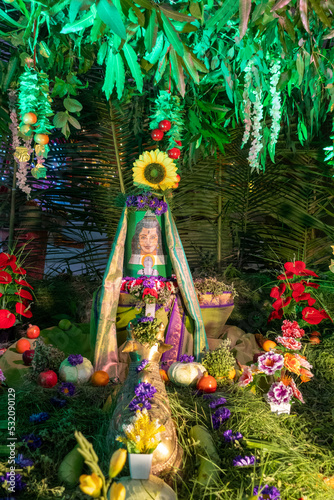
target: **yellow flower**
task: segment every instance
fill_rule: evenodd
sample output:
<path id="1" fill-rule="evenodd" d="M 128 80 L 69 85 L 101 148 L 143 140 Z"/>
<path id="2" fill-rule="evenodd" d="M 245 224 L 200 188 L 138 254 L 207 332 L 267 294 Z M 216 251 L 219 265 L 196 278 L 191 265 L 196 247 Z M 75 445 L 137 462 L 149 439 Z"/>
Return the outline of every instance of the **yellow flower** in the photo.
<path id="1" fill-rule="evenodd" d="M 159 424 L 157 420 L 150 421 L 149 414 L 145 408 L 143 411 L 137 410 L 136 414 L 132 421 L 132 424 L 124 428 L 125 437 L 118 436 L 116 440 L 136 448 L 136 453 L 150 453 L 157 447 L 160 442 L 160 432 L 165 431 L 165 427 Z"/>
<path id="2" fill-rule="evenodd" d="M 173 161 L 173 159 L 169 158 L 167 154 L 158 149 L 154 151 L 146 151 L 134 162 L 133 173 L 133 180 L 135 185 L 145 185 L 155 189 L 160 189 L 163 191 L 174 186 L 178 182 L 177 177 L 177 168 Z"/>
<path id="3" fill-rule="evenodd" d="M 126 490 L 124 486 L 120 483 L 116 483 L 114 482 L 111 487 L 109 493 L 109 499 L 112 500 L 124 500 L 126 497 Z"/>
<path id="4" fill-rule="evenodd" d="M 110 461 L 109 472 L 109 477 L 112 478 L 116 477 L 120 472 L 123 468 L 125 464 L 127 456 L 127 450 L 121 448 L 116 451 L 113 454 Z"/>
<path id="5" fill-rule="evenodd" d="M 89 495 L 94 498 L 98 498 L 100 496 L 102 485 L 102 480 L 96 473 L 92 473 L 92 475 L 81 475 L 79 479 L 80 481 L 80 488 L 85 494 Z"/>
<path id="6" fill-rule="evenodd" d="M 299 361 L 293 354 L 289 353 L 285 353 L 284 358 L 284 364 L 285 368 L 291 372 L 296 373 L 294 374 L 300 375 L 300 368 L 301 366 Z"/>

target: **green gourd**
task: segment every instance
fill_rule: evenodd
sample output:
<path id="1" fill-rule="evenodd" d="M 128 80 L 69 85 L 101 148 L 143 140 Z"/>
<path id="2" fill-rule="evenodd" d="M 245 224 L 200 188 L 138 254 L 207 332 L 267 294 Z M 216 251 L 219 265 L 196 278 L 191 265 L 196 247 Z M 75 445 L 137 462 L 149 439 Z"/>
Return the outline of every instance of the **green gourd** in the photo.
<path id="1" fill-rule="evenodd" d="M 78 450 L 79 446 L 78 443 L 64 458 L 59 467 L 58 472 L 58 479 L 67 486 L 71 488 L 75 487 L 78 484 L 80 475 L 81 475 L 84 462 L 84 458 L 83 457 Z"/>
<path id="2" fill-rule="evenodd" d="M 197 480 L 203 487 L 207 487 L 211 481 L 215 481 L 219 476 L 220 471 L 219 466 L 220 460 L 211 435 L 209 431 L 204 427 L 199 425 L 195 425 L 190 430 L 189 435 L 195 442 L 195 453 L 197 454 L 199 462 L 199 466 Z"/>

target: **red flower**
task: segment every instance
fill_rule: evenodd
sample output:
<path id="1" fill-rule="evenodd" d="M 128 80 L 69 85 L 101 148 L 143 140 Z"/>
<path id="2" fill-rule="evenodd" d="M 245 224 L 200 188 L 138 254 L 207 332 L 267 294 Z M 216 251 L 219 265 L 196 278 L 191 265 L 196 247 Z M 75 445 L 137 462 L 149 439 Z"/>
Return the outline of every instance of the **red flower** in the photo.
<path id="1" fill-rule="evenodd" d="M 12 271 L 16 274 L 26 275 L 24 274 L 26 274 L 26 270 L 22 269 L 24 268 L 18 267 L 16 265 L 12 265 L 14 266 L 10 266 L 12 267 Z"/>
<path id="2" fill-rule="evenodd" d="M 267 322 L 269 323 L 271 321 L 275 319 L 281 319 L 283 316 L 283 309 L 279 309 L 271 312 L 271 314 L 270 314 Z"/>
<path id="3" fill-rule="evenodd" d="M 0 284 L 8 284 L 12 282 L 12 278 L 10 274 L 8 272 L 4 271 L 0 271 Z"/>
<path id="4" fill-rule="evenodd" d="M 286 285 L 285 283 L 281 283 L 279 286 L 275 286 L 271 289 L 270 296 L 270 297 L 278 299 L 279 298 L 280 298 L 285 291 L 286 289 Z"/>
<path id="5" fill-rule="evenodd" d="M 150 295 L 156 298 L 156 299 L 158 298 L 158 294 L 156 290 L 151 288 L 146 288 L 143 290 L 143 294 L 142 298 L 143 298 L 147 295 Z"/>
<path id="6" fill-rule="evenodd" d="M 279 337 L 281 336 L 275 338 L 276 342 L 282 344 L 285 348 L 293 350 L 300 350 L 302 346 L 301 342 L 298 341 L 293 338 L 289 337 Z"/>
<path id="7" fill-rule="evenodd" d="M 294 275 L 292 272 L 286 272 L 285 274 L 281 274 L 277 276 L 277 279 L 280 280 L 292 279 Z"/>
<path id="8" fill-rule="evenodd" d="M 120 287 L 120 292 L 125 292 L 126 290 L 126 285 L 127 281 L 126 280 L 122 280 L 121 289 Z M 18 281 L 16 280 L 15 280 L 16 282 Z"/>
<path id="9" fill-rule="evenodd" d="M 302 312 L 302 316 L 304 320 L 310 324 L 318 324 L 324 319 L 331 319 L 329 315 L 323 310 L 319 310 L 312 307 L 305 307 Z"/>
<path id="10" fill-rule="evenodd" d="M 317 289 L 320 287 L 320 284 L 312 283 L 314 282 L 309 282 L 306 280 L 302 280 L 301 283 L 307 287 L 311 287 Z"/>
<path id="11" fill-rule="evenodd" d="M 10 310 L 3 309 L 1 310 L 0 311 L 0 328 L 3 329 L 12 327 L 14 324 L 16 319 L 14 314 L 9 311 Z"/>
<path id="12" fill-rule="evenodd" d="M 0 255 L 0 269 L 2 270 L 6 268 L 9 264 L 10 256 L 7 254 L 3 252 Z"/>
<path id="13" fill-rule="evenodd" d="M 136 279 L 134 285 L 135 286 L 141 285 L 142 284 L 144 280 L 142 279 Z"/>
<path id="14" fill-rule="evenodd" d="M 306 265 L 304 262 L 300 261 L 295 261 L 294 263 L 292 262 L 288 262 L 284 264 L 285 272 L 286 270 L 287 274 L 291 273 L 294 275 L 311 276 L 318 277 L 318 275 L 312 271 L 306 269 Z"/>
<path id="15" fill-rule="evenodd" d="M 16 306 L 16 312 L 19 314 L 28 318 L 30 318 L 32 317 L 32 313 L 31 311 L 26 304 L 21 302 L 17 302 L 15 308 Z"/>
<path id="16" fill-rule="evenodd" d="M 284 299 L 280 298 L 275 301 L 272 305 L 272 307 L 276 310 L 278 310 L 285 307 L 289 305 L 292 299 L 290 298 L 292 297 L 288 297 Z"/>
<path id="17" fill-rule="evenodd" d="M 22 286 L 25 286 L 30 288 L 33 289 L 33 288 L 27 281 L 22 278 L 18 278 L 20 279 L 14 279 L 14 281 L 18 284 Z"/>
<path id="18" fill-rule="evenodd" d="M 316 299 L 312 298 L 310 294 L 311 293 L 304 293 L 305 287 L 302 283 L 291 283 L 290 285 L 293 291 L 292 296 L 296 301 L 297 302 L 306 300 L 308 301 L 308 305 L 311 306 L 316 302 Z"/>
<path id="19" fill-rule="evenodd" d="M 22 289 L 21 289 L 17 292 L 15 292 L 15 295 L 18 295 L 20 297 L 25 298 L 23 299 L 33 300 L 33 298 L 30 292 L 26 290 Z"/>

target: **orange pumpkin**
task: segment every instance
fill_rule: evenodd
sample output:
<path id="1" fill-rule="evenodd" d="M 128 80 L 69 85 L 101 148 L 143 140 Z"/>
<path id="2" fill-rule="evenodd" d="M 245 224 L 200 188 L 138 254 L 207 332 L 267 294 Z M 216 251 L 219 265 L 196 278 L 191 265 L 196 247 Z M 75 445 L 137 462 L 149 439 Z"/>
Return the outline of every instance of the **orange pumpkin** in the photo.
<path id="1" fill-rule="evenodd" d="M 166 384 L 169 380 L 169 379 L 168 375 L 166 371 L 162 369 L 159 369 L 159 373 L 161 377 L 161 378 Z"/>
<path id="2" fill-rule="evenodd" d="M 22 120 L 24 124 L 28 125 L 32 125 L 36 124 L 37 121 L 37 117 L 35 113 L 29 112 L 30 113 L 26 113 L 22 116 Z"/>
<path id="3" fill-rule="evenodd" d="M 197 389 L 206 393 L 212 393 L 216 391 L 217 387 L 217 382 L 215 378 L 209 375 L 208 376 L 208 372 L 204 372 L 203 376 L 197 383 Z"/>
<path id="4" fill-rule="evenodd" d="M 49 140 L 49 136 L 46 134 L 36 134 L 34 137 L 35 142 L 39 144 L 44 145 L 48 144 Z"/>
<path id="5" fill-rule="evenodd" d="M 311 336 L 309 340 L 311 344 L 320 344 L 321 342 L 321 341 L 318 336 Z"/>
<path id="6" fill-rule="evenodd" d="M 275 342 L 268 339 L 263 342 L 262 349 L 267 352 L 268 352 L 272 349 L 273 349 L 278 345 Z"/>
<path id="7" fill-rule="evenodd" d="M 30 350 L 31 348 L 31 346 L 29 340 L 24 338 L 22 338 L 18 340 L 16 346 L 16 351 L 21 354 L 23 354 L 26 350 Z"/>
<path id="8" fill-rule="evenodd" d="M 108 373 L 102 370 L 101 370 L 93 373 L 91 380 L 92 385 L 97 386 L 104 386 L 108 384 L 109 382 L 109 377 Z"/>

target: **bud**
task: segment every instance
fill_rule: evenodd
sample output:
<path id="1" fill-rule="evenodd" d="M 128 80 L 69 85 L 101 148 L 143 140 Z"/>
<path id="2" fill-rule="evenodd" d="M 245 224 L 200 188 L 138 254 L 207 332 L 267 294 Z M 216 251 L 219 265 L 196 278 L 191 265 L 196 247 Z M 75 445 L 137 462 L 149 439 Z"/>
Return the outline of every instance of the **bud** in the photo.
<path id="1" fill-rule="evenodd" d="M 125 500 L 126 496 L 126 490 L 123 484 L 114 482 L 111 487 L 109 491 L 109 499 L 112 500 Z"/>
<path id="2" fill-rule="evenodd" d="M 114 452 L 113 454 L 110 461 L 109 472 L 109 477 L 112 478 L 116 477 L 121 471 L 123 468 L 125 464 L 127 456 L 127 450 L 122 448 L 121 448 Z"/>

